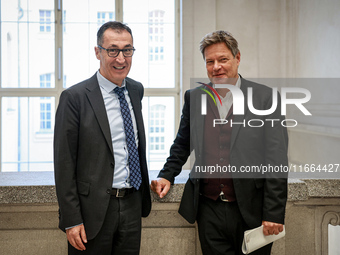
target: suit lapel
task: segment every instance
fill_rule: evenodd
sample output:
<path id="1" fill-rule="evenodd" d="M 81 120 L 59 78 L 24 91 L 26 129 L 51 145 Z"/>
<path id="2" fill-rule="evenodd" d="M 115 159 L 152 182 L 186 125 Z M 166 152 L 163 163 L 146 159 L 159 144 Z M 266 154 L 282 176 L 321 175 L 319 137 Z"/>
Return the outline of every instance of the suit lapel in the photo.
<path id="1" fill-rule="evenodd" d="M 110 127 L 109 126 L 107 114 L 102 94 L 100 90 L 100 89 L 96 75 L 96 74 L 90 78 L 88 82 L 86 94 L 91 105 L 97 120 L 99 124 L 104 136 L 107 143 L 111 151 L 111 152 L 113 156 L 113 151 L 112 144 Z"/>
<path id="2" fill-rule="evenodd" d="M 218 111 L 218 109 L 213 100 L 209 95 L 207 98 L 207 100 L 210 108 L 211 108 L 214 115 L 216 119 L 220 119 L 220 115 Z"/>

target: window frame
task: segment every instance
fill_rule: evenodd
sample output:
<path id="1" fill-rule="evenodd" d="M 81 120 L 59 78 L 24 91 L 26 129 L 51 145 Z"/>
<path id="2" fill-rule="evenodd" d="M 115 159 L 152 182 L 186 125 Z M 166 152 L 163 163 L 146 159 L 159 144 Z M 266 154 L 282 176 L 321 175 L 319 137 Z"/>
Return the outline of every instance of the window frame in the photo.
<path id="1" fill-rule="evenodd" d="M 63 34 L 65 29 L 63 23 L 64 19 L 63 0 L 54 0 L 54 21 L 51 19 L 51 28 L 50 35 L 54 32 L 55 40 L 55 63 L 54 70 L 55 88 L 4 88 L 0 86 L 0 136 L 2 136 L 2 127 L 1 123 L 2 117 L 2 99 L 8 97 L 37 97 L 54 98 L 55 102 L 52 114 L 55 114 L 59 101 L 60 95 L 64 89 L 63 60 Z M 174 126 L 175 133 L 179 124 L 180 114 L 180 102 L 181 104 L 180 95 L 181 90 L 180 75 L 180 27 L 180 8 L 181 0 L 175 0 L 175 84 L 174 88 L 144 88 L 144 97 L 174 97 L 174 111 L 175 113 Z M 123 22 L 123 0 L 113 0 L 115 3 L 115 12 L 116 20 Z M 0 143 L 0 172 L 2 172 L 2 147 Z M 0 66 L 2 63 L 2 54 L 0 50 Z M 0 48 L 2 38 L 0 34 Z M 0 68 L 0 78 L 2 75 L 2 71 Z M 53 10 L 50 17 L 53 18 Z M 47 33 L 46 31 L 39 33 Z"/>

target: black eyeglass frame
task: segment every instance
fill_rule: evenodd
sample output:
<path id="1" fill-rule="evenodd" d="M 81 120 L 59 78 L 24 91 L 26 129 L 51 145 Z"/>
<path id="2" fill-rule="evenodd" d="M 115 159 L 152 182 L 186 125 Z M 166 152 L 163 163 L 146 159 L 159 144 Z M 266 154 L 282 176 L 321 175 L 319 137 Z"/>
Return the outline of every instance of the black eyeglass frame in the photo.
<path id="1" fill-rule="evenodd" d="M 121 52 L 122 52 L 124 57 L 132 57 L 134 53 L 134 52 L 136 49 L 134 47 L 126 49 L 108 49 L 101 47 L 103 46 L 98 45 L 98 48 L 102 49 L 106 51 L 109 57 L 117 57 L 120 53 Z M 131 51 L 132 49 L 132 53 L 131 56 L 127 56 L 124 54 L 128 51 Z M 114 53 L 112 52 L 114 51 L 118 51 L 118 53 L 114 56 L 110 56 L 110 52 Z"/>

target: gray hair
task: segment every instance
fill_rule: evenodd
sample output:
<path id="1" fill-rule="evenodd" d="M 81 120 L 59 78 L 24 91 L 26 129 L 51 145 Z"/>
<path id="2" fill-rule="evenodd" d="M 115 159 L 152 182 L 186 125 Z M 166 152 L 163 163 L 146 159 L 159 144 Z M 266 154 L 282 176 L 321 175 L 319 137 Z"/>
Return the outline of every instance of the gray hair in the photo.
<path id="1" fill-rule="evenodd" d="M 204 36 L 200 42 L 200 50 L 203 56 L 203 58 L 205 58 L 204 54 L 205 48 L 211 45 L 218 43 L 225 43 L 228 48 L 231 52 L 234 57 L 235 58 L 239 51 L 238 47 L 238 43 L 237 41 L 229 32 L 221 30 L 219 30 L 208 34 Z"/>

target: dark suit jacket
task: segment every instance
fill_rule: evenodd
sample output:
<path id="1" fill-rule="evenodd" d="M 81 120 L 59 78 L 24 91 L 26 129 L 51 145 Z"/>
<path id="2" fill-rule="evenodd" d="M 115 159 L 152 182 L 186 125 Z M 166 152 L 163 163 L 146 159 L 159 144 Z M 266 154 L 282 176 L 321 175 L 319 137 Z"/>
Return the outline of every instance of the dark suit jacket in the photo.
<path id="1" fill-rule="evenodd" d="M 250 112 L 247 105 L 248 87 L 253 88 L 253 104 L 255 109 L 264 110 L 271 108 L 272 104 L 272 91 L 269 87 L 251 82 L 241 78 L 241 87 L 245 100 L 245 110 L 244 115 L 234 115 L 234 123 L 246 121 L 245 127 L 239 124 L 232 127 L 230 154 L 230 164 L 238 169 L 242 166 L 264 165 L 279 166 L 288 166 L 287 156 L 288 140 L 287 130 L 280 123 L 284 118 L 281 114 L 280 99 L 276 111 L 268 116 L 257 116 Z M 205 165 L 202 159 L 204 130 L 204 118 L 201 114 L 201 98 L 202 90 L 196 88 L 185 93 L 185 102 L 177 136 L 170 150 L 170 155 L 159 176 L 168 180 L 173 183 L 174 179 L 180 172 L 190 153 L 194 148 L 195 154 L 195 163 L 185 187 L 180 207 L 179 212 L 188 222 L 194 223 L 196 219 L 199 197 L 200 176 L 194 173 L 195 165 L 200 166 Z M 278 176 L 269 174 L 264 178 L 258 175 L 247 178 L 236 178 L 233 173 L 233 181 L 238 205 L 241 213 L 250 229 L 261 225 L 262 220 L 280 223 L 284 223 L 285 208 L 287 197 L 287 181 L 286 174 Z M 270 127 L 272 122 L 264 121 L 264 127 L 250 128 L 247 123 L 251 119 L 280 119 L 276 121 L 274 127 Z M 250 123 L 255 126 L 259 123 Z"/>
<path id="2" fill-rule="evenodd" d="M 100 230 L 109 204 L 110 196 L 107 192 L 112 186 L 115 162 L 113 152 L 110 130 L 105 106 L 96 75 L 62 92 L 56 115 L 54 141 L 54 158 L 56 190 L 59 206 L 59 227 L 64 231 L 68 227 L 83 223 L 89 240 L 94 238 Z M 141 110 L 141 101 L 144 90 L 142 84 L 126 77 L 126 86 L 132 103 L 137 125 L 139 140 L 139 151 L 142 179 L 141 191 L 143 195 L 142 208 L 142 216 L 146 217 L 151 209 L 151 202 L 145 150 L 146 145 L 144 127 Z"/>

